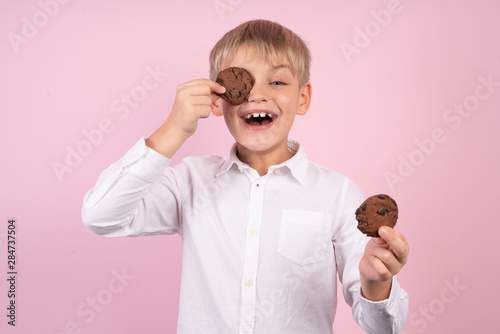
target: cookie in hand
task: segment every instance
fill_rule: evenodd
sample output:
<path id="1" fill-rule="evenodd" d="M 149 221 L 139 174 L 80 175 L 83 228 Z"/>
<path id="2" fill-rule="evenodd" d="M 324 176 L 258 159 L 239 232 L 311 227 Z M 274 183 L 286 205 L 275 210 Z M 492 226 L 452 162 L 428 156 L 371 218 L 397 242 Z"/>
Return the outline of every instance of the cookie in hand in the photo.
<path id="1" fill-rule="evenodd" d="M 230 103 L 234 105 L 239 105 L 246 101 L 254 83 L 254 79 L 249 72 L 242 68 L 236 67 L 229 67 L 220 72 L 219 73 L 215 81 L 226 88 L 226 92 L 223 94 L 218 94 L 221 98 Z"/>
<path id="2" fill-rule="evenodd" d="M 358 222 L 358 229 L 363 233 L 371 237 L 380 237 L 378 230 L 380 226 L 388 226 L 392 228 L 395 226 L 398 218 L 398 208 L 394 199 L 387 195 L 383 194 L 379 194 L 370 197 L 365 200 L 355 212 L 356 219 Z"/>

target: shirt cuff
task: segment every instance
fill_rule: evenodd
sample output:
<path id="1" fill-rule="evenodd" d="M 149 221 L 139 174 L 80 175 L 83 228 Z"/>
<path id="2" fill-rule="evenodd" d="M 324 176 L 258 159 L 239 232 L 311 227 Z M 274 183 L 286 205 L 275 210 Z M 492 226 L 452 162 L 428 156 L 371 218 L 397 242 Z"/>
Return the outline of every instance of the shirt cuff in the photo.
<path id="1" fill-rule="evenodd" d="M 401 288 L 395 276 L 393 276 L 390 294 L 388 298 L 384 300 L 380 301 L 372 301 L 367 299 L 360 294 L 360 305 L 365 313 L 375 316 L 385 316 L 389 315 L 397 319 L 401 316 L 399 304 L 403 293 L 405 293 Z"/>
<path id="2" fill-rule="evenodd" d="M 126 172 L 140 178 L 153 183 L 163 172 L 170 162 L 171 160 L 152 149 L 146 146 L 145 139 L 143 136 L 123 157 L 122 160 L 122 165 Z"/>

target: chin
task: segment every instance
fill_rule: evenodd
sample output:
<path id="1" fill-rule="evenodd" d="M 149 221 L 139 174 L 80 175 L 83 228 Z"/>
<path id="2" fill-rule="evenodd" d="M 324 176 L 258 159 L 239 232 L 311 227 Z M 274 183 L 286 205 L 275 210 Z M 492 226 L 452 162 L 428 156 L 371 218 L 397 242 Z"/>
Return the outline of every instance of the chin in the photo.
<path id="1" fill-rule="evenodd" d="M 241 140 L 236 140 L 238 144 L 248 150 L 255 152 L 264 152 L 271 151 L 279 146 L 283 142 L 283 140 L 278 141 L 272 138 L 254 138 L 250 139 L 246 138 Z M 286 138 L 284 142 L 286 143 Z"/>

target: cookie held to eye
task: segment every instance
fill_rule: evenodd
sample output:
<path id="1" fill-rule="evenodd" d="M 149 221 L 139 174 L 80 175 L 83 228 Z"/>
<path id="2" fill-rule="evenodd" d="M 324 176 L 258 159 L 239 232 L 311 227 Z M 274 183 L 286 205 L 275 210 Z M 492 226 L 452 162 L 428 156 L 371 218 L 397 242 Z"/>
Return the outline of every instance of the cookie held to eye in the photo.
<path id="1" fill-rule="evenodd" d="M 380 226 L 388 226 L 392 228 L 395 226 L 398 218 L 398 211 L 397 202 L 389 196 L 384 194 L 380 194 L 369 197 L 365 200 L 355 212 L 356 219 L 358 222 L 357 228 L 363 233 L 370 237 L 380 237 L 378 230 Z"/>
<path id="2" fill-rule="evenodd" d="M 249 72 L 242 68 L 236 67 L 229 67 L 220 72 L 219 73 L 215 81 L 226 88 L 226 92 L 223 94 L 216 94 L 226 101 L 234 105 L 239 105 L 246 101 L 254 83 L 254 79 Z"/>

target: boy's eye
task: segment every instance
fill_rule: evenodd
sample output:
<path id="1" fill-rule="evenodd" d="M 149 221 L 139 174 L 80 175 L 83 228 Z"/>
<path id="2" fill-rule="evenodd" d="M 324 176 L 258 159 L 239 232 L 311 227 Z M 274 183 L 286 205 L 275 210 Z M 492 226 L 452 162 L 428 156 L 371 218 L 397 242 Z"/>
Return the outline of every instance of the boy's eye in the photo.
<path id="1" fill-rule="evenodd" d="M 270 85 L 287 85 L 287 84 L 281 81 L 274 81 L 270 83 L 272 84 Z"/>

